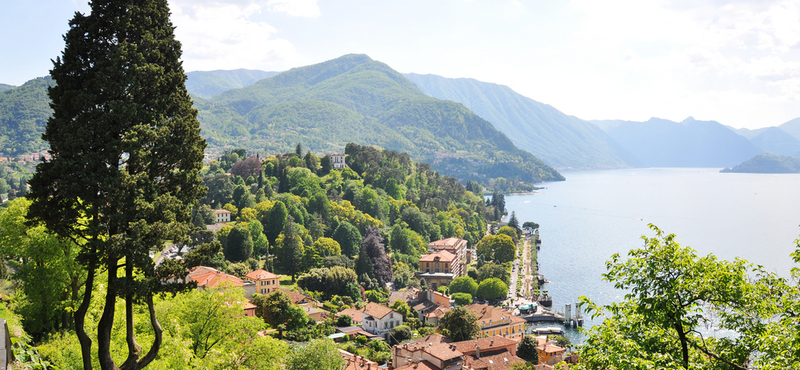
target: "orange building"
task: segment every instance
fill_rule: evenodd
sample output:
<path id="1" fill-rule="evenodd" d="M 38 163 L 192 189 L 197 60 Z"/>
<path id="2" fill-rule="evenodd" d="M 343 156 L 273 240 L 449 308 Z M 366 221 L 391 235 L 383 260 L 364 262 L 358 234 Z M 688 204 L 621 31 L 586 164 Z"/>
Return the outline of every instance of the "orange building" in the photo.
<path id="1" fill-rule="evenodd" d="M 459 261 L 455 260 L 457 256 L 447 251 L 442 250 L 423 256 L 419 259 L 420 265 L 420 270 L 417 274 L 417 277 L 425 280 L 429 288 L 435 291 L 441 286 L 449 286 L 453 279 L 458 276 L 454 273 L 459 270 Z"/>
<path id="2" fill-rule="evenodd" d="M 245 275 L 246 279 L 255 283 L 256 285 L 257 292 L 261 294 L 268 294 L 280 287 L 280 283 L 279 280 L 281 276 L 267 271 L 262 269 L 260 269 L 251 272 Z"/>

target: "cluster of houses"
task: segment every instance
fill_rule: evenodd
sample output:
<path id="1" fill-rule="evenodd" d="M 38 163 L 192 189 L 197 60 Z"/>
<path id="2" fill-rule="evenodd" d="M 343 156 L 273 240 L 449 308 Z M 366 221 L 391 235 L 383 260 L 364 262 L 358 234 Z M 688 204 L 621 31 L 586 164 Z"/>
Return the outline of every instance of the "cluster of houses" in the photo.
<path id="1" fill-rule="evenodd" d="M 15 157 L 10 157 L 0 156 L 0 163 L 9 162 L 17 162 L 21 164 L 30 163 L 34 163 L 40 161 L 42 158 L 50 160 L 50 155 L 45 151 L 40 152 L 36 153 L 22 155 Z"/>
<path id="2" fill-rule="evenodd" d="M 526 320 L 506 310 L 486 304 L 472 304 L 465 307 L 476 315 L 480 331 L 478 339 L 460 342 L 453 342 L 444 336 L 436 334 L 418 338 L 392 348 L 392 360 L 388 367 L 396 369 L 484 369 L 491 370 L 509 369 L 513 364 L 524 360 L 516 356 L 516 348 L 524 336 Z M 195 281 L 199 290 L 228 286 L 243 288 L 248 299 L 255 294 L 268 294 L 278 290 L 284 291 L 295 305 L 302 307 L 311 318 L 320 321 L 332 315 L 339 316 L 346 315 L 351 317 L 353 325 L 348 327 L 340 327 L 329 337 L 337 342 L 363 335 L 370 340 L 391 341 L 391 331 L 404 323 L 403 315 L 384 305 L 370 302 L 360 310 L 349 308 L 337 313 L 329 313 L 321 310 L 322 305 L 303 294 L 281 288 L 279 275 L 260 269 L 249 273 L 242 279 L 209 267 L 200 266 L 189 273 L 187 281 Z M 415 288 L 392 292 L 388 302 L 404 301 L 417 312 L 419 321 L 437 326 L 446 313 L 452 309 L 454 304 L 450 297 L 437 291 L 438 287 L 448 286 L 455 278 L 466 275 L 467 268 L 474 258 L 473 251 L 469 249 L 466 240 L 459 238 L 449 238 L 432 242 L 428 246 L 428 254 L 421 257 L 417 277 L 425 280 L 428 289 L 420 290 Z M 553 365 L 563 360 L 566 350 L 548 341 L 546 337 L 540 335 L 538 348 L 540 363 L 536 369 L 552 369 Z M 361 356 L 344 351 L 339 351 L 346 362 L 345 369 L 364 370 L 386 368 Z M 230 222 L 231 214 L 225 210 L 214 210 L 218 225 Z M 254 316 L 256 307 L 248 302 L 243 307 L 245 316 Z M 332 156 L 333 165 L 344 164 L 343 159 Z"/>

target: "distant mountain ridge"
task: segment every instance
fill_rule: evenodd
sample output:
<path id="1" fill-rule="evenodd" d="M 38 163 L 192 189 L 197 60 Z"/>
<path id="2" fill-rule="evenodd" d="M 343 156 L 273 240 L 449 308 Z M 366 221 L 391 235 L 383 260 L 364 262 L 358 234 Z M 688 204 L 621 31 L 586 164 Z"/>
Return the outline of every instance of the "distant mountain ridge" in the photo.
<path id="1" fill-rule="evenodd" d="M 645 167 L 730 167 L 742 162 L 763 151 L 742 136 L 715 121 L 700 121 L 690 117 L 680 123 L 655 117 L 645 122 L 623 121 L 619 120 L 591 121 L 601 127 L 618 143 L 639 159 Z"/>
<path id="2" fill-rule="evenodd" d="M 778 127 L 769 127 L 762 131 L 757 135 L 749 140 L 765 152 L 782 156 L 791 156 L 800 151 L 800 139 L 794 137 L 785 131 Z"/>
<path id="3" fill-rule="evenodd" d="M 423 75 L 410 73 L 404 75 L 417 85 L 425 93 L 436 98 L 454 101 L 463 104 L 477 114 L 490 122 L 500 131 L 506 134 L 516 146 L 533 154 L 556 168 L 569 168 L 580 169 L 617 168 L 639 165 L 639 161 L 596 126 L 573 116 L 569 116 L 546 104 L 540 103 L 517 93 L 506 86 L 464 78 L 447 78 L 435 75 Z"/>
<path id="4" fill-rule="evenodd" d="M 187 73 L 186 87 L 189 92 L 202 98 L 209 98 L 226 91 L 245 87 L 265 78 L 273 77 L 281 72 L 269 72 L 257 70 L 238 69 L 236 70 L 194 71 Z"/>

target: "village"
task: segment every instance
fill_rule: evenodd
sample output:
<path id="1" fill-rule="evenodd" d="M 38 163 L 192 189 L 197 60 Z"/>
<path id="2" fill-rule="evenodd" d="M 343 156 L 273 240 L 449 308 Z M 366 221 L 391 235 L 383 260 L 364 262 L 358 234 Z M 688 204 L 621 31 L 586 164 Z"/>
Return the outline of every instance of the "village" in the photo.
<path id="1" fill-rule="evenodd" d="M 569 363 L 577 363 L 577 356 L 567 349 L 562 336 L 545 334 L 563 334 L 563 329 L 553 326 L 542 329 L 528 329 L 529 322 L 551 321 L 564 323 L 564 316 L 544 308 L 552 304 L 548 296 L 539 296 L 538 283 L 541 278 L 530 266 L 535 263 L 535 250 L 541 242 L 538 230 L 533 233 L 526 230 L 519 242 L 522 246 L 511 265 L 512 274 L 507 296 L 489 301 L 482 299 L 466 305 L 453 298 L 462 292 L 450 292 L 456 279 L 470 279 L 467 274 L 469 267 L 476 264 L 476 248 L 470 248 L 466 239 L 452 237 L 431 242 L 427 247 L 427 253 L 419 258 L 419 270 L 415 272 L 417 278 L 425 281 L 423 288 L 394 289 L 391 283 L 385 289 L 389 294 L 387 299 L 366 299 L 364 305 L 336 305 L 320 302 L 300 288 L 287 283 L 285 277 L 263 269 L 249 272 L 242 278 L 205 266 L 195 267 L 187 277 L 187 282 L 195 282 L 198 290 L 241 289 L 249 300 L 242 306 L 243 316 L 257 316 L 257 305 L 252 303 L 252 297 L 260 295 L 285 294 L 294 306 L 300 308 L 315 325 L 332 324 L 333 333 L 326 336 L 339 344 L 339 352 L 349 370 L 389 369 L 472 370 L 484 369 L 491 370 L 511 369 L 516 364 L 530 363 L 517 352 L 525 338 L 533 343 L 536 353 L 533 369 L 554 369 L 559 363 L 567 368 Z M 457 340 L 443 334 L 439 324 L 457 306 L 474 315 L 479 329 L 471 339 Z M 214 212 L 216 224 L 206 226 L 210 230 L 218 230 L 225 224 L 231 222 L 231 211 L 217 208 Z M 390 355 L 379 361 L 370 360 L 358 347 L 389 348 Z M 180 258 L 177 246 L 167 246 L 163 255 Z M 258 333 L 265 336 L 276 334 L 277 328 Z M 495 227 L 508 228 L 507 223 L 497 223 Z M 491 224 L 486 233 L 491 236 Z M 541 335 L 530 334 L 541 330 Z"/>

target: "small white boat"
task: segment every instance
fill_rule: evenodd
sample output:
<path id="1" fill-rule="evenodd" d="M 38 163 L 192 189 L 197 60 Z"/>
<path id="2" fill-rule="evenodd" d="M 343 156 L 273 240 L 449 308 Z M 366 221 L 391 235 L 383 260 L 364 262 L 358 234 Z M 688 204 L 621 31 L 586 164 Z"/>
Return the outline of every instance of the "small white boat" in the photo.
<path id="1" fill-rule="evenodd" d="M 534 334 L 541 335 L 563 335 L 565 330 L 561 328 L 556 326 L 548 326 L 550 327 L 545 327 L 533 328 L 532 331 Z"/>

